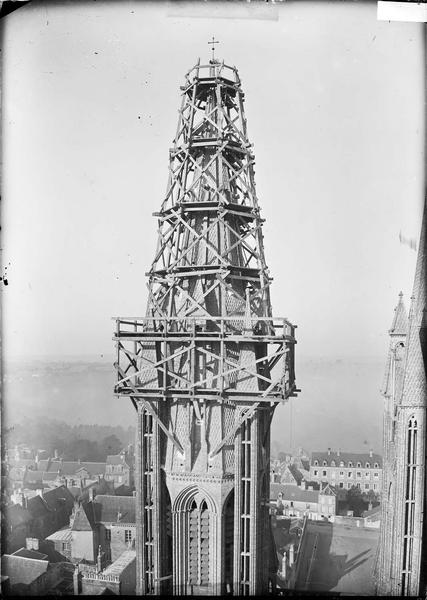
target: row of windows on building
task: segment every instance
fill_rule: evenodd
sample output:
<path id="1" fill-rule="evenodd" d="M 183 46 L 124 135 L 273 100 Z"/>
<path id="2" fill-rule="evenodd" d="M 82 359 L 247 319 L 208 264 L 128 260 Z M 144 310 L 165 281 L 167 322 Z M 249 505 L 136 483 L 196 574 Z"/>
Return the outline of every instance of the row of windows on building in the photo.
<path id="1" fill-rule="evenodd" d="M 355 467 L 358 468 L 362 468 L 362 462 L 357 462 L 355 466 L 350 460 L 347 465 L 343 462 L 345 461 L 340 461 L 339 465 L 338 466 L 334 460 L 332 460 L 330 464 L 331 467 L 337 467 L 335 466 L 351 468 Z M 375 462 L 372 467 L 371 466 L 369 462 L 366 462 L 365 467 L 366 468 L 374 468 L 377 469 L 379 468 L 379 463 Z M 329 466 L 327 461 L 325 459 L 322 463 L 323 467 Z M 314 466 L 320 466 L 318 460 L 315 460 L 313 463 Z"/>
<path id="2" fill-rule="evenodd" d="M 351 489 L 355 484 L 351 482 L 346 484 L 343 482 L 339 482 L 339 488 L 343 488 L 347 487 L 347 489 Z M 367 490 L 371 489 L 371 484 L 366 484 L 365 482 L 363 490 Z M 372 488 L 375 491 L 379 489 L 378 485 L 373 483 Z M 361 483 L 357 482 L 356 485 L 357 488 L 362 489 Z"/>
<path id="3" fill-rule="evenodd" d="M 362 472 L 356 471 L 355 477 L 361 480 L 362 476 Z M 347 471 L 347 478 L 353 478 L 353 471 Z M 345 472 L 340 470 L 339 474 L 339 478 L 345 478 Z M 370 480 L 371 476 L 371 472 L 365 472 L 365 478 Z M 323 469 L 321 477 L 327 477 L 328 475 L 327 471 Z M 336 478 L 336 471 L 332 471 L 330 474 L 331 478 Z M 374 478 L 379 479 L 379 472 L 374 472 L 373 475 Z M 319 471 L 314 469 L 314 476 L 319 478 Z"/>

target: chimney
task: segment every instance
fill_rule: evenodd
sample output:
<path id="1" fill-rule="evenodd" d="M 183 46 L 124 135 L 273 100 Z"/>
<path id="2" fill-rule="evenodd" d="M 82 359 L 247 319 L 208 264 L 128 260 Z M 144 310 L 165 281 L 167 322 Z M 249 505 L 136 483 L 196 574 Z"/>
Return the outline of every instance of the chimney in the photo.
<path id="1" fill-rule="evenodd" d="M 373 449 L 371 448 L 369 452 L 369 455 L 371 459 L 373 456 Z"/>
<path id="2" fill-rule="evenodd" d="M 328 448 L 327 454 L 328 454 L 329 457 L 331 453 L 331 448 Z"/>
<path id="3" fill-rule="evenodd" d="M 26 538 L 26 546 L 27 550 L 34 550 L 38 551 L 39 549 L 39 542 L 38 538 Z"/>
<path id="4" fill-rule="evenodd" d="M 300 485 L 301 489 L 305 490 L 306 488 L 306 483 L 304 479 L 303 478 Z"/>
<path id="5" fill-rule="evenodd" d="M 94 488 L 92 487 L 90 487 L 88 491 L 89 495 L 89 501 L 92 502 L 94 501 Z"/>
<path id="6" fill-rule="evenodd" d="M 43 489 L 37 489 L 36 491 L 37 495 L 38 495 L 42 498 L 44 497 L 43 494 Z"/>
<path id="7" fill-rule="evenodd" d="M 56 449 L 54 449 L 54 458 L 56 461 L 59 457 L 58 450 Z"/>
<path id="8" fill-rule="evenodd" d="M 337 452 L 337 456 L 340 456 L 340 448 L 338 448 Z"/>

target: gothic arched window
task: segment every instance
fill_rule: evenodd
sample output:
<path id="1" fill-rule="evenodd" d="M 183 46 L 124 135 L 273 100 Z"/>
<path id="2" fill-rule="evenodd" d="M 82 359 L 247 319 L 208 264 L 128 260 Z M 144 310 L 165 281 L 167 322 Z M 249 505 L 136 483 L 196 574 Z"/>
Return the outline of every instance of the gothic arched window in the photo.
<path id="1" fill-rule="evenodd" d="M 188 555 L 188 583 L 195 585 L 208 585 L 209 581 L 209 512 L 205 499 L 198 506 L 194 499 L 189 510 L 189 532 Z"/>
<path id="2" fill-rule="evenodd" d="M 417 476 L 417 436 L 418 432 L 417 421 L 413 415 L 409 420 L 407 430 L 406 457 L 406 474 L 405 497 L 404 529 L 403 552 L 402 577 L 402 584 L 401 595 L 409 595 L 411 592 L 411 577 L 413 566 L 413 551 L 415 528 L 416 528 L 415 519 L 416 484 Z"/>

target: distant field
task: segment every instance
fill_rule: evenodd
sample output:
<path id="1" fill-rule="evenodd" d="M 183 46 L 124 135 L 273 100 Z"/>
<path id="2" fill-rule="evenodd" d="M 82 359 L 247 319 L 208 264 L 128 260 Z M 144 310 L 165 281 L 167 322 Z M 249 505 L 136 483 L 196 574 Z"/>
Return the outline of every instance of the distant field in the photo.
<path id="1" fill-rule="evenodd" d="M 297 397 L 277 407 L 272 425 L 272 446 L 275 451 L 295 448 L 300 445 L 309 451 L 340 447 L 344 450 L 362 451 L 370 446 L 379 451 L 381 446 L 382 400 L 379 392 L 384 370 L 383 361 L 367 360 L 339 360 L 313 359 L 296 361 L 297 385 L 303 390 Z M 79 359 L 18 361 L 4 365 L 3 415 L 7 423 L 21 419 L 23 414 L 55 418 L 65 420 L 71 424 L 84 423 L 115 424 L 126 427 L 134 422 L 134 410 L 130 401 L 115 399 L 112 393 L 115 377 L 112 356 L 94 361 Z"/>

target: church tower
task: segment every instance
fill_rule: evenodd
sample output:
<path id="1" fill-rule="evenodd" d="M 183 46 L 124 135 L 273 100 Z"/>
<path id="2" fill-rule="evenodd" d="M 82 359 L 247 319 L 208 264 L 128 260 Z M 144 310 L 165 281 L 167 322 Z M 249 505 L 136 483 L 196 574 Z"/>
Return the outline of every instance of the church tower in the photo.
<path id="1" fill-rule="evenodd" d="M 401 293 L 390 333 L 390 347 L 383 393 L 385 399 L 383 443 L 384 467 L 381 528 L 375 575 L 378 595 L 387 595 L 417 596 L 425 594 L 426 565 L 424 556 L 427 542 L 425 494 L 426 470 L 426 368 L 427 362 L 426 351 L 426 242 L 425 233 L 427 216 L 425 206 L 411 304 L 408 318 L 404 308 Z"/>
<path id="2" fill-rule="evenodd" d="M 264 256 L 261 214 L 255 190 L 253 145 L 248 141 L 243 92 L 237 69 L 213 59 L 206 64 L 199 63 L 187 73 L 181 95 L 178 125 L 169 160 L 169 178 L 165 196 L 158 213 L 158 244 L 148 277 L 149 294 L 146 317 L 116 319 L 117 371 L 116 396 L 130 398 L 136 408 L 137 420 L 136 478 L 137 498 L 137 594 L 217 594 L 249 595 L 266 593 L 277 569 L 276 558 L 269 517 L 270 424 L 277 403 L 295 395 L 294 358 L 294 326 L 286 319 L 273 318 L 270 300 L 271 279 Z"/>

